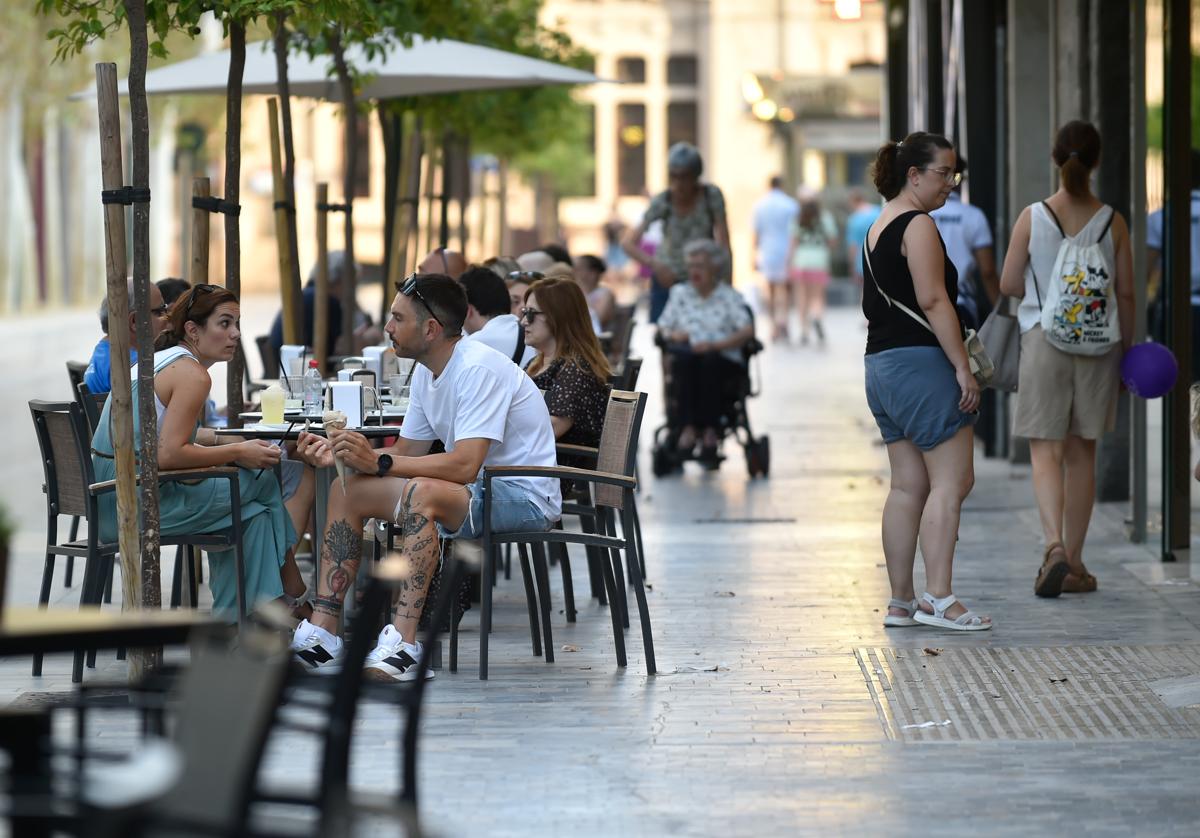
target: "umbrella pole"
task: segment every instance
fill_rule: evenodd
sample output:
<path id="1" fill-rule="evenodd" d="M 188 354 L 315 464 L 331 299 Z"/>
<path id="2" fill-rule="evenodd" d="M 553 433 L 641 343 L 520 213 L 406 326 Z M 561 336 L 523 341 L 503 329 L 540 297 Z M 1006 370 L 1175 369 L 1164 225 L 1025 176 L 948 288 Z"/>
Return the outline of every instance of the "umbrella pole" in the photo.
<path id="1" fill-rule="evenodd" d="M 455 163 L 455 158 L 452 133 L 447 131 L 443 135 L 441 162 L 441 179 L 440 212 L 438 241 L 440 247 L 445 248 L 449 247 L 449 220 L 450 182 Z"/>
<path id="2" fill-rule="evenodd" d="M 188 264 L 187 280 L 192 285 L 207 284 L 209 273 L 210 212 L 206 209 L 193 206 L 191 216 L 191 252 Z M 192 198 L 208 199 L 211 194 L 210 180 L 206 177 L 195 177 L 192 181 Z"/>
<path id="3" fill-rule="evenodd" d="M 509 236 L 507 212 L 508 161 L 501 157 L 498 168 L 498 186 L 497 190 L 498 202 L 497 212 L 498 220 L 498 240 L 500 253 L 504 255 L 510 255 L 511 246 L 508 240 Z"/>
<path id="4" fill-rule="evenodd" d="M 425 222 L 425 239 L 423 251 L 427 253 L 433 249 L 434 231 L 434 220 L 435 180 L 437 176 L 437 159 L 438 149 L 431 141 L 428 146 L 428 152 L 426 157 L 425 198 L 426 205 Z M 419 254 L 415 258 L 420 259 Z"/>
<path id="5" fill-rule="evenodd" d="M 289 240 L 289 214 L 295 210 L 288 202 L 284 179 L 279 127 L 278 102 L 274 96 L 267 100 L 268 107 L 270 152 L 272 168 L 276 241 L 277 245 L 284 343 L 294 345 L 302 343 L 296 302 L 300 289 L 292 287 L 291 250 Z"/>
<path id="6" fill-rule="evenodd" d="M 314 356 L 318 361 L 322 376 L 327 375 L 328 366 L 329 302 L 328 217 L 328 183 L 317 183 L 316 188 L 316 201 L 317 273 L 314 303 L 313 330 Z"/>
<path id="7" fill-rule="evenodd" d="M 138 608 L 141 604 L 139 559 L 140 549 L 130 375 L 119 373 L 125 368 L 120 359 L 129 357 L 127 270 L 125 207 L 120 203 L 105 203 L 104 211 L 107 292 L 110 316 L 110 355 L 115 361 L 111 384 L 110 427 L 115 463 L 117 520 L 121 567 L 122 610 Z M 122 141 L 115 63 L 96 64 L 97 100 L 101 158 L 102 187 L 106 192 L 123 188 Z"/>
<path id="8" fill-rule="evenodd" d="M 459 226 L 458 224 L 459 251 L 465 254 L 469 252 L 468 238 L 469 234 L 468 219 L 468 209 L 472 198 L 469 136 L 465 135 L 459 138 L 459 154 L 457 162 L 459 192 L 457 196 Z"/>

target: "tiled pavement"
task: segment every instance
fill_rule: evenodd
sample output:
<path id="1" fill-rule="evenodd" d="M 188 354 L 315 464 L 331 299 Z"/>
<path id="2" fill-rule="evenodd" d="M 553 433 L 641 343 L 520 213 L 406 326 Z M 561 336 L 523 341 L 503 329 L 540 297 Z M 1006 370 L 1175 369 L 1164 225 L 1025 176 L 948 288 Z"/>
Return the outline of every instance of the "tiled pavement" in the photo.
<path id="1" fill-rule="evenodd" d="M 1123 507 L 1099 507 L 1086 559 L 1101 583 L 1099 593 L 1041 602 L 1030 590 L 1040 551 L 1027 469 L 978 458 L 976 487 L 963 518 L 954 587 L 971 606 L 994 616 L 995 630 L 972 635 L 879 627 L 888 593 L 877 536 L 879 513 L 886 490 L 886 463 L 861 395 L 860 331 L 851 312 L 836 312 L 829 319 L 833 342 L 829 350 L 771 349 L 764 358 L 765 393 L 751 408 L 758 429 L 771 435 L 774 461 L 770 480 L 748 482 L 737 448 L 720 472 L 654 480 L 645 461 L 642 506 L 660 675 L 646 677 L 637 630 L 629 632 L 629 668 L 614 667 L 608 614 L 586 599 L 587 582 L 578 571 L 579 623 L 570 626 L 556 613 L 555 644 L 560 650 L 553 665 L 531 657 L 519 582 L 500 587 L 489 682 L 474 679 L 476 615 L 466 616 L 461 673 L 434 681 L 422 737 L 422 816 L 429 827 L 445 835 L 715 835 L 872 832 L 898 834 L 1196 834 L 1199 757 L 1200 690 L 1185 680 L 1169 704 L 1156 693 L 1166 679 L 1194 676 L 1200 663 L 1200 585 L 1187 565 L 1165 567 L 1122 537 Z M 366 790 L 393 788 L 399 739 L 393 711 L 376 705 L 364 711 L 353 759 L 353 782 Z M 265 772 L 268 782 L 303 782 L 315 776 L 315 757 L 301 738 L 280 738 L 272 742 Z M 0 662 L 0 687 L 6 696 L 64 687 L 68 662 L 56 658 L 40 683 L 28 677 L 26 661 Z M 96 735 L 120 741 L 129 729 L 114 722 Z M 119 677 L 122 665 L 104 659 L 98 677 Z M 653 364 L 647 363 L 643 386 L 658 399 Z M 18 569 L 23 591 L 32 573 L 27 554 Z"/>

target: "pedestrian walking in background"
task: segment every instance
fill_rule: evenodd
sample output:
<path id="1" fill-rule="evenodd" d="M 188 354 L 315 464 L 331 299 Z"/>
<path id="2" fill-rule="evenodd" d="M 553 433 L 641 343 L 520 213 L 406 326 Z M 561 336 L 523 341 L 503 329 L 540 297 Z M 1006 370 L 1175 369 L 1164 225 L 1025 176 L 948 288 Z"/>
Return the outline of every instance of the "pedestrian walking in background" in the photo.
<path id="1" fill-rule="evenodd" d="M 869 230 L 881 213 L 881 207 L 877 204 L 867 201 L 860 190 L 851 190 L 849 197 L 850 211 L 846 222 L 845 243 L 852 280 L 861 292 L 864 283 L 862 259 L 863 245 Z"/>
<path id="2" fill-rule="evenodd" d="M 810 324 L 820 343 L 824 344 L 825 336 L 821 319 L 824 313 L 832 263 L 832 250 L 836 246 L 837 228 L 831 214 L 824 210 L 814 193 L 800 203 L 800 211 L 792 226 L 789 254 L 790 277 L 793 281 L 801 325 L 801 345 L 808 345 Z"/>
<path id="3" fill-rule="evenodd" d="M 727 252 L 726 267 L 730 264 L 729 253 L 730 242 L 724 197 L 716 185 L 701 182 L 703 160 L 698 150 L 692 144 L 680 142 L 673 145 L 668 152 L 668 188 L 654 197 L 638 226 L 626 232 L 622 244 L 627 254 L 635 261 L 650 268 L 652 272 L 650 291 L 650 323 L 656 323 L 666 303 L 671 286 L 688 278 L 683 251 L 688 242 L 699 239 L 713 239 Z M 648 255 L 638 244 L 654 222 L 662 222 L 662 240 L 653 256 Z M 729 280 L 727 267 L 720 279 Z"/>
<path id="4" fill-rule="evenodd" d="M 968 328 L 978 329 L 998 299 L 999 285 L 990 223 L 981 209 L 963 201 L 961 182 L 950 194 L 945 204 L 931 213 L 950 258 L 958 273 L 958 287 L 956 303 L 961 319 Z M 960 157 L 955 170 L 966 178 L 966 160 Z"/>
<path id="5" fill-rule="evenodd" d="M 789 252 L 792 229 L 799 212 L 799 203 L 784 191 L 782 177 L 771 177 L 769 192 L 755 204 L 753 219 L 757 269 L 767 281 L 773 328 L 773 340 L 786 342 L 792 305 L 791 290 L 789 283 Z"/>
<path id="6" fill-rule="evenodd" d="M 1096 579 L 1087 570 L 1081 557 L 1094 503 L 1096 440 L 1115 425 L 1121 358 L 1132 342 L 1134 298 L 1130 239 L 1126 220 L 1092 193 L 1089 181 L 1101 158 L 1101 137 L 1091 124 L 1073 120 L 1058 130 L 1051 157 L 1059 169 L 1060 187 L 1053 195 L 1024 209 L 1014 226 L 1001 279 L 1001 293 L 1022 299 L 1017 311 L 1022 343 L 1013 433 L 1030 439 L 1034 489 L 1045 539 L 1044 557 L 1035 582 L 1035 594 L 1045 597 L 1096 590 Z"/>
<path id="7" fill-rule="evenodd" d="M 891 469 L 891 487 L 883 510 L 882 537 L 892 596 L 883 625 L 891 627 L 921 623 L 949 629 L 971 631 L 990 629 L 991 620 L 968 610 L 952 593 L 952 568 L 962 503 L 973 487 L 973 431 L 980 394 L 963 342 L 963 330 L 954 305 L 958 277 L 929 213 L 944 203 L 957 179 L 953 145 L 943 136 L 920 132 L 880 147 L 873 169 L 874 182 L 887 204 L 867 233 L 864 250 L 865 279 L 862 308 L 868 322 L 865 370 L 867 399 L 886 445 Z M 918 537 L 925 566 L 926 589 L 919 601 L 914 594 L 913 570 Z"/>

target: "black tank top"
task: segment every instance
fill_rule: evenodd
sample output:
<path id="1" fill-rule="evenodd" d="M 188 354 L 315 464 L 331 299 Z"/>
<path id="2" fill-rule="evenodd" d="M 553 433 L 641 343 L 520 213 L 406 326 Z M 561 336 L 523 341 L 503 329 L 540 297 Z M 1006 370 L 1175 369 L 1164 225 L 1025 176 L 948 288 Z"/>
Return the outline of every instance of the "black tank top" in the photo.
<path id="1" fill-rule="evenodd" d="M 862 309 L 868 321 L 866 355 L 896 348 L 914 346 L 940 346 L 937 336 L 898 307 L 890 305 L 879 293 L 872 279 L 872 266 L 875 280 L 887 295 L 924 317 L 916 298 L 913 280 L 906 258 L 901 253 L 902 240 L 907 227 L 921 211 L 913 210 L 898 215 L 881 232 L 870 254 L 870 267 L 864 255 L 864 281 Z M 944 260 L 944 277 L 947 296 L 952 305 L 957 295 L 958 275 L 954 265 L 946 254 L 944 243 L 939 234 Z M 869 238 L 863 245 L 865 252 L 869 245 Z"/>

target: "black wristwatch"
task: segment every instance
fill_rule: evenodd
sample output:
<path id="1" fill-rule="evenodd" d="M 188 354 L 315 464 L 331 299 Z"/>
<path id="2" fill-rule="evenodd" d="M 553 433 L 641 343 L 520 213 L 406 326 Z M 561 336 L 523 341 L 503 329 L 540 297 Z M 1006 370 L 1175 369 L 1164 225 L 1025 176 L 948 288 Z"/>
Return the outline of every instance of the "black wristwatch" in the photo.
<path id="1" fill-rule="evenodd" d="M 393 464 L 393 459 L 391 455 L 385 453 L 380 455 L 377 460 L 377 465 L 376 476 L 380 477 L 387 476 Z"/>

